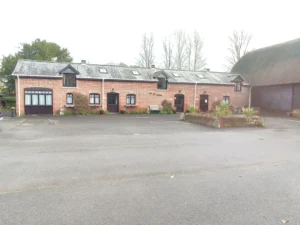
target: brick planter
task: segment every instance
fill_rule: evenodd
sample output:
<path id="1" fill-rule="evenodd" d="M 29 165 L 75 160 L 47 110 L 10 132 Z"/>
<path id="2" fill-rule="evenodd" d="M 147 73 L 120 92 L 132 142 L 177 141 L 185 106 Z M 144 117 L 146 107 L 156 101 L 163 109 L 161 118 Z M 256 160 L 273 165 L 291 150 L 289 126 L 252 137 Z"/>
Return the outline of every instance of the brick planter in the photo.
<path id="1" fill-rule="evenodd" d="M 233 116 L 218 118 L 209 114 L 205 114 L 189 113 L 181 116 L 182 120 L 203 125 L 210 127 L 216 128 L 235 127 L 264 127 L 264 122 L 262 118 L 257 116 L 248 117 L 242 116 L 244 115 Z"/>

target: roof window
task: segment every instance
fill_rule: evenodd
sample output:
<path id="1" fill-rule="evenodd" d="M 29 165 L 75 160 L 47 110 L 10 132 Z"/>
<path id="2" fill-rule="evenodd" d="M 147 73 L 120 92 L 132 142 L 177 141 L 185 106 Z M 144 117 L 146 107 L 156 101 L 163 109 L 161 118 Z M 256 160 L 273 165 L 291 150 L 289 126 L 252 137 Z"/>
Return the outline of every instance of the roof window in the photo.
<path id="1" fill-rule="evenodd" d="M 132 71 L 133 75 L 139 75 L 139 72 L 135 70 Z"/>
<path id="2" fill-rule="evenodd" d="M 99 69 L 100 73 L 107 73 L 107 70 L 105 68 L 101 68 Z"/>
<path id="3" fill-rule="evenodd" d="M 172 74 L 176 77 L 179 77 L 179 74 L 175 73 Z"/>

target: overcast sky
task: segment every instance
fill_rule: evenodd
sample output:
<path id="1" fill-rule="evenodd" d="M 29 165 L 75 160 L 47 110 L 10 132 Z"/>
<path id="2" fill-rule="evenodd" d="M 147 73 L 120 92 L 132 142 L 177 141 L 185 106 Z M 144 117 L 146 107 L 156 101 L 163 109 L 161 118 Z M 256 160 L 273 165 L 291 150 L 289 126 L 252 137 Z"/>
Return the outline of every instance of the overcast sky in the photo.
<path id="1" fill-rule="evenodd" d="M 162 49 L 161 38 L 179 29 L 189 32 L 197 29 L 204 40 L 204 55 L 207 59 L 207 68 L 216 71 L 224 71 L 225 58 L 228 53 L 227 49 L 229 44 L 228 37 L 234 30 L 245 30 L 253 35 L 251 48 L 258 48 L 286 41 L 300 37 L 300 15 L 299 11 L 300 5 L 297 1 L 255 0 L 207 0 L 203 1 L 179 0 L 75 0 L 71 1 L 63 0 L 1 0 L 0 7 L 0 23 L 1 27 L 0 38 L 0 56 L 16 52 L 20 42 L 30 42 L 37 38 L 45 39 L 58 44 L 63 47 L 68 48 L 76 63 L 83 59 L 91 63 L 105 64 L 111 62 L 123 62 L 127 64 L 135 64 L 139 51 L 143 32 L 153 32 L 155 39 L 155 64 L 160 64 Z"/>

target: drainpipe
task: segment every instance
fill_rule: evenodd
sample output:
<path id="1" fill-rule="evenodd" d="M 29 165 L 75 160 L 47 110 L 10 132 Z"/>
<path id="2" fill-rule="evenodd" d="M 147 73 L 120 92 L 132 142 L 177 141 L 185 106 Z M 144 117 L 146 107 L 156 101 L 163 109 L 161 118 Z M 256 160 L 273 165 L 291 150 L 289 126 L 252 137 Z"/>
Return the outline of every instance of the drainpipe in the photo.
<path id="1" fill-rule="evenodd" d="M 20 116 L 21 115 L 20 110 L 20 82 L 19 75 L 17 75 L 18 85 L 18 116 Z"/>
<path id="2" fill-rule="evenodd" d="M 195 83 L 194 92 L 194 108 L 196 108 L 196 92 L 197 82 Z"/>
<path id="3" fill-rule="evenodd" d="M 102 110 L 104 110 L 104 77 L 102 80 Z"/>
<path id="4" fill-rule="evenodd" d="M 251 108 L 251 100 L 252 90 L 252 86 L 250 86 L 249 95 L 248 99 L 249 97 L 248 102 L 248 108 Z"/>

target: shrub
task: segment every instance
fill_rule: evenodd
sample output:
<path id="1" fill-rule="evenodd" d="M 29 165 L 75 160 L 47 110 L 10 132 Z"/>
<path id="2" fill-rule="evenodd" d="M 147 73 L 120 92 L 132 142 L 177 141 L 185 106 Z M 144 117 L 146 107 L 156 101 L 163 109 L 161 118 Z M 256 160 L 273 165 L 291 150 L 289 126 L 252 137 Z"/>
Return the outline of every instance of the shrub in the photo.
<path id="1" fill-rule="evenodd" d="M 254 115 L 254 109 L 252 108 L 243 108 L 243 113 L 246 117 L 250 117 Z"/>
<path id="2" fill-rule="evenodd" d="M 100 115 L 102 115 L 106 112 L 102 109 L 99 111 Z"/>
<path id="3" fill-rule="evenodd" d="M 222 103 L 218 106 L 216 106 L 215 115 L 218 117 L 222 117 L 231 116 L 232 114 L 232 112 L 230 111 L 228 103 Z"/>
<path id="4" fill-rule="evenodd" d="M 16 102 L 16 97 L 4 97 L 1 99 L 7 103 L 11 103 L 15 104 Z"/>
<path id="5" fill-rule="evenodd" d="M 65 111 L 64 114 L 66 116 L 73 115 L 73 112 L 71 111 Z"/>
<path id="6" fill-rule="evenodd" d="M 214 101 L 212 104 L 212 109 L 215 110 L 216 110 L 217 106 L 221 105 L 222 104 L 220 100 L 216 100 L 218 101 Z"/>
<path id="7" fill-rule="evenodd" d="M 196 110 L 197 110 L 195 106 L 191 105 L 190 104 L 188 111 L 192 113 L 196 112 Z"/>
<path id="8" fill-rule="evenodd" d="M 88 111 L 81 111 L 77 114 L 82 115 L 88 115 Z"/>
<path id="9" fill-rule="evenodd" d="M 161 103 L 162 107 L 162 110 L 170 110 L 171 109 L 172 111 L 172 102 L 167 100 L 163 100 Z"/>
<path id="10" fill-rule="evenodd" d="M 166 113 L 170 114 L 174 114 L 173 110 L 171 109 L 170 109 L 166 111 L 168 112 Z"/>
<path id="11" fill-rule="evenodd" d="M 137 111 L 136 110 L 132 110 L 131 112 L 130 110 L 130 114 L 137 114 Z"/>
<path id="12" fill-rule="evenodd" d="M 141 115 L 142 114 L 147 114 L 148 113 L 147 109 L 143 109 L 139 111 Z"/>
<path id="13" fill-rule="evenodd" d="M 96 115 L 97 113 L 97 111 L 91 111 L 90 114 L 92 115 Z"/>
<path id="14" fill-rule="evenodd" d="M 87 95 L 86 97 L 84 94 L 75 92 L 74 94 L 73 92 L 74 106 L 74 110 L 75 114 L 78 114 L 83 115 L 81 114 L 79 113 L 84 113 L 89 111 L 90 107 L 89 107 Z"/>
<path id="15" fill-rule="evenodd" d="M 122 114 L 126 114 L 128 112 L 125 110 L 120 110 L 121 115 Z"/>
<path id="16" fill-rule="evenodd" d="M 104 110 L 104 115 L 109 115 L 110 113 L 107 109 L 105 112 Z"/>
<path id="17" fill-rule="evenodd" d="M 160 114 L 168 114 L 168 111 L 166 110 L 162 110 L 161 109 Z"/>

